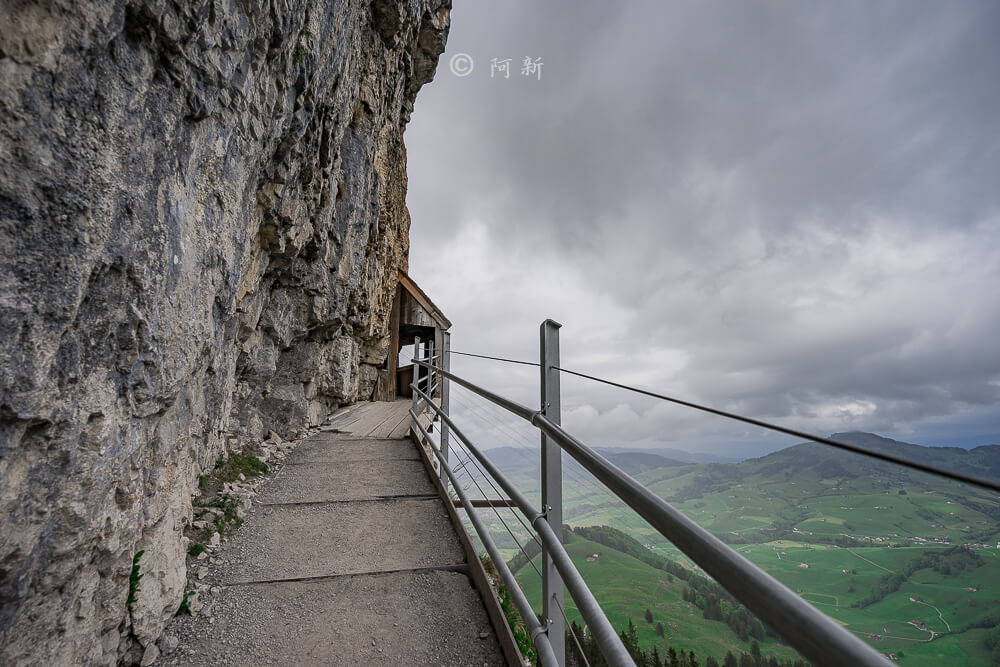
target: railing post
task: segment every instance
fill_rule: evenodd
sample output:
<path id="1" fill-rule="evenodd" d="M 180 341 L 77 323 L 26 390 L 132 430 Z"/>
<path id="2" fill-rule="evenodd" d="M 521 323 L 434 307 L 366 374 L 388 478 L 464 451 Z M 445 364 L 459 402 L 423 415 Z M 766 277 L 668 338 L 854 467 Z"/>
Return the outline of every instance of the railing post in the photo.
<path id="1" fill-rule="evenodd" d="M 424 390 L 433 400 L 433 390 L 436 377 L 436 373 L 428 367 L 425 378 L 425 386 Z M 434 360 L 435 352 L 435 338 L 431 337 L 426 344 L 426 353 L 424 358 L 431 364 L 437 366 Z M 434 424 L 432 418 L 427 428 L 429 432 L 433 432 Z M 433 410 L 431 414 L 433 418 Z"/>
<path id="2" fill-rule="evenodd" d="M 442 418 L 440 427 L 439 446 L 444 463 L 448 464 L 449 452 L 449 427 L 446 421 Z M 441 376 L 441 408 L 444 415 L 450 416 L 450 385 L 447 377 Z M 442 353 L 441 366 L 444 371 L 450 372 L 450 333 L 446 331 L 442 333 Z M 441 481 L 446 492 L 447 490 L 448 478 L 443 472 L 445 467 L 442 467 Z"/>
<path id="3" fill-rule="evenodd" d="M 430 364 L 435 365 L 434 356 L 436 351 L 435 346 L 435 341 L 432 337 L 426 344 L 426 351 L 425 358 Z M 427 371 L 425 388 L 424 389 L 425 393 L 432 394 L 433 387 L 435 380 L 435 372 L 431 369 L 426 369 Z"/>
<path id="4" fill-rule="evenodd" d="M 559 365 L 559 324 L 549 319 L 540 324 L 540 364 L 541 410 L 551 422 L 561 424 L 560 383 L 559 371 L 552 368 Z M 565 624 L 562 612 L 564 605 L 564 584 L 547 550 L 542 548 L 542 583 L 543 593 L 542 614 L 547 625 L 549 641 L 561 667 L 565 666 Z M 562 542 L 562 481 L 561 448 L 543 433 L 541 437 L 541 486 L 543 511 L 547 522 L 557 538 Z"/>
<path id="5" fill-rule="evenodd" d="M 415 387 L 420 387 L 419 381 L 420 371 L 421 367 L 417 363 L 413 362 L 413 369 L 412 382 Z M 415 337 L 414 344 L 413 359 L 415 360 L 420 359 L 420 344 L 421 342 L 419 337 Z M 415 391 L 412 394 L 412 408 L 414 413 L 419 415 L 418 406 L 418 396 Z"/>

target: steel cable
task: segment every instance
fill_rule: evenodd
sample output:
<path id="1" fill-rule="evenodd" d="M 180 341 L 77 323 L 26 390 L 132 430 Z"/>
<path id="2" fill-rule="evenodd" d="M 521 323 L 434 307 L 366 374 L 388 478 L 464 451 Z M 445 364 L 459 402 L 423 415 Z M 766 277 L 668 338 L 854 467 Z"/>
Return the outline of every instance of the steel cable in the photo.
<path id="1" fill-rule="evenodd" d="M 675 398 L 571 370 L 553 366 L 558 371 L 680 405 L 774 431 L 813 441 L 818 443 L 900 465 L 913 469 L 1000 492 L 1000 483 L 987 479 L 955 472 L 892 455 L 837 441 L 755 419 Z"/>
<path id="2" fill-rule="evenodd" d="M 491 417 L 485 410 L 481 413 L 471 405 L 458 398 L 459 405 L 488 426 L 494 426 L 515 440 L 527 444 L 523 447 L 511 445 L 512 450 L 522 462 L 533 465 L 537 462 L 537 458 L 533 459 L 523 452 L 526 450 L 538 456 L 539 452 L 539 444 L 530 442 L 525 436 L 516 433 L 497 419 Z M 585 471 L 579 471 L 571 467 L 563 466 L 563 473 L 592 494 L 600 494 L 614 497 L 606 488 L 601 486 L 593 479 L 585 476 Z"/>
<path id="3" fill-rule="evenodd" d="M 956 472 L 911 460 L 905 458 L 852 445 L 763 421 L 672 397 L 557 366 L 551 367 L 561 372 L 654 398 L 756 426 L 844 450 L 935 475 L 985 488 L 1000 493 L 1000 482 Z M 540 367 L 540 363 L 455 351 L 450 353 L 466 356 L 524 365 Z"/>
<path id="4" fill-rule="evenodd" d="M 524 548 L 518 540 L 509 526 L 504 520 L 497 509 L 491 505 L 491 507 L 506 530 L 520 550 L 541 578 L 542 575 L 539 569 L 534 564 Z M 476 480 L 470 476 L 470 478 L 485 499 L 489 500 L 489 496 L 485 492 Z M 466 456 L 472 459 L 471 453 L 466 452 Z"/>
<path id="5" fill-rule="evenodd" d="M 473 357 L 504 362 L 509 363 L 532 366 L 536 367 L 540 367 L 540 363 L 496 357 L 450 350 L 450 354 L 455 354 L 463 356 Z"/>
<path id="6" fill-rule="evenodd" d="M 584 663 L 585 667 L 590 667 L 590 663 L 587 659 L 580 641 L 573 629 L 573 625 L 565 612 L 563 605 L 559 601 L 556 597 L 555 601 L 565 621 L 565 626 L 569 631 L 575 643 L 581 659 Z"/>
<path id="7" fill-rule="evenodd" d="M 497 487 L 490 476 L 486 474 L 465 445 L 459 440 L 457 440 L 468 459 L 493 489 L 501 501 L 506 500 L 503 493 Z M 541 547 L 542 544 L 540 540 L 533 532 L 530 527 L 526 524 L 517 511 L 517 508 L 510 508 L 514 516 L 520 523 L 530 537 Z M 484 492 L 484 499 L 490 500 Z M 499 515 L 497 508 L 493 507 L 494 511 Z"/>

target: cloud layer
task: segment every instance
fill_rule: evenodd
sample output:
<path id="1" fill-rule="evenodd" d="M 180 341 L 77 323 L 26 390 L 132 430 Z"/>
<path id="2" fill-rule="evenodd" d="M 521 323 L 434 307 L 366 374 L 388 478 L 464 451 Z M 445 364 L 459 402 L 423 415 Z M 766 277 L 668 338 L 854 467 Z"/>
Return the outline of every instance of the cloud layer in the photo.
<path id="1" fill-rule="evenodd" d="M 845 3 L 821 8 L 794 3 L 630 3 L 564 2 L 464 3 L 455 8 L 449 45 L 434 82 L 422 91 L 407 135 L 412 232 L 411 273 L 452 318 L 455 349 L 532 359 L 537 356 L 537 326 L 547 316 L 563 323 L 563 365 L 821 433 L 852 429 L 872 430 L 930 444 L 1000 441 L 1000 82 L 1000 10 L 995 3 Z M 788 443 L 599 386 L 566 380 L 566 421 L 600 444 L 665 444 L 743 456 Z M 537 377 L 486 362 L 456 361 L 456 366 L 527 401 L 537 401 Z M 447 69 L 450 56 L 467 52 L 477 64 L 469 76 L 457 77 Z M 542 80 L 519 73 L 525 56 L 542 59 Z M 492 58 L 512 59 L 510 79 L 489 76 Z"/>

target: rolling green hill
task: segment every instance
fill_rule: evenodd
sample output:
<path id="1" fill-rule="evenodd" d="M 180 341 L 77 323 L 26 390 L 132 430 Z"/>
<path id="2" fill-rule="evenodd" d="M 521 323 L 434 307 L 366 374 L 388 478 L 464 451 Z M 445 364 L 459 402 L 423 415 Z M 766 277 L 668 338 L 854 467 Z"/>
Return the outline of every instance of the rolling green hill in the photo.
<path id="1" fill-rule="evenodd" d="M 817 444 L 803 444 L 740 463 L 678 464 L 636 467 L 635 477 L 810 602 L 884 653 L 895 654 L 900 665 L 992 665 L 991 646 L 1000 646 L 1000 500 L 996 494 Z M 622 552 L 576 537 L 569 547 L 576 563 L 617 627 L 631 617 L 642 641 L 662 647 L 670 644 L 721 660 L 727 650 L 748 650 L 745 643 L 723 622 L 703 618 L 703 611 L 684 599 L 684 581 Z M 639 541 L 650 553 L 664 557 L 701 578 L 701 570 L 616 498 L 575 476 L 564 481 L 564 521 L 574 527 L 613 526 Z M 985 477 L 1000 478 L 1000 446 L 985 446 L 970 450 L 922 447 L 861 433 L 834 435 L 838 440 Z M 759 644 L 764 653 L 789 657 L 791 650 L 768 637 Z M 527 565 L 517 572 L 531 595 L 536 595 L 537 574 Z M 647 607 L 668 634 L 661 638 L 643 618 Z M 517 546 L 509 541 L 507 555 L 514 556 Z"/>
<path id="2" fill-rule="evenodd" d="M 638 473 L 635 477 L 727 542 L 742 543 L 789 539 L 820 543 L 909 545 L 967 543 L 995 544 L 1000 536 L 1000 502 L 995 494 L 818 444 L 804 444 L 735 464 L 712 464 L 662 468 Z M 837 434 L 838 439 L 975 474 L 1000 477 L 1000 446 L 981 447 L 971 450 L 920 447 L 865 434 Z M 641 540 L 657 541 L 657 533 L 629 516 L 630 511 L 607 494 L 567 483 L 565 515 L 572 525 L 623 525 Z"/>
<path id="3" fill-rule="evenodd" d="M 615 628 L 625 628 L 631 618 L 636 627 L 641 644 L 648 648 L 656 645 L 663 654 L 670 645 L 679 650 L 693 651 L 700 656 L 714 655 L 719 660 L 728 652 L 750 651 L 750 641 L 741 641 L 725 622 L 704 619 L 702 609 L 683 599 L 687 582 L 617 550 L 573 534 L 568 536 L 566 547 L 573 561 L 597 597 Z M 541 600 L 541 581 L 535 569 L 526 564 L 514 573 L 529 600 Z M 762 637 L 759 643 L 763 654 L 787 658 L 797 657 L 795 651 L 771 638 Z M 582 618 L 571 598 L 567 597 L 566 612 L 570 619 L 582 624 Z M 653 622 L 647 622 L 644 617 L 646 608 L 651 611 Z M 662 638 L 657 632 L 656 623 L 661 623 L 664 631 Z M 540 568 L 537 556 L 532 562 Z"/>

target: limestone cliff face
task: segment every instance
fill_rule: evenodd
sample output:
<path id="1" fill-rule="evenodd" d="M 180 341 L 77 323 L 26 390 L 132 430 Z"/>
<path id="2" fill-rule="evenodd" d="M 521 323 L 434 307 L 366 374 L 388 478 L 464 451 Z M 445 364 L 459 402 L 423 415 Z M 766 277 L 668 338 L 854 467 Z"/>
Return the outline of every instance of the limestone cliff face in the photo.
<path id="1" fill-rule="evenodd" d="M 387 324 L 397 268 L 406 268 L 409 221 L 405 206 L 405 152 L 401 136 L 418 89 L 432 77 L 447 34 L 450 0 L 60 0 L 38 3 L 13 0 L 0 11 L 0 648 L 2 664 L 115 664 L 134 643 L 154 642 L 182 599 L 185 545 L 180 530 L 190 519 L 190 497 L 199 475 L 219 457 L 272 429 L 286 436 L 342 404 L 369 396 L 388 347 Z M 141 549 L 143 577 L 135 604 L 126 605 L 132 556 Z"/>

